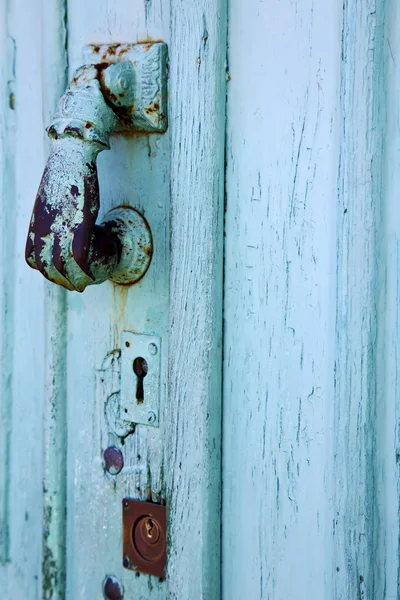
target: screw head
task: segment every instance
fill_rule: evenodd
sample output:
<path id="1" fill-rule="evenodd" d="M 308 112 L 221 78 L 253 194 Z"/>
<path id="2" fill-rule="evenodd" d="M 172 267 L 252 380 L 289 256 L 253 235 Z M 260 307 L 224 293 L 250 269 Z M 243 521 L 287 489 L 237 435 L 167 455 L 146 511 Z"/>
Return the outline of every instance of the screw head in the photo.
<path id="1" fill-rule="evenodd" d="M 128 556 L 125 556 L 123 559 L 123 564 L 124 568 L 129 569 L 129 568 L 131 564 L 131 562 Z"/>
<path id="2" fill-rule="evenodd" d="M 151 355 L 156 355 L 158 351 L 158 348 L 156 344 L 154 343 L 150 343 L 148 347 L 148 350 Z"/>
<path id="3" fill-rule="evenodd" d="M 129 83 L 126 77 L 125 76 L 121 76 L 118 81 L 119 84 L 121 88 L 125 90 L 126 89 L 129 87 Z"/>
<path id="4" fill-rule="evenodd" d="M 123 587 L 115 576 L 107 575 L 103 583 L 103 593 L 104 597 L 108 600 L 123 600 L 124 591 Z"/>
<path id="5" fill-rule="evenodd" d="M 123 502 L 123 506 L 125 509 L 129 507 L 129 501 L 126 499 L 124 499 Z"/>
<path id="6" fill-rule="evenodd" d="M 104 465 L 107 472 L 112 475 L 116 475 L 120 473 L 124 465 L 124 460 L 122 452 L 118 448 L 111 446 L 105 450 L 103 455 L 104 461 Z"/>
<path id="7" fill-rule="evenodd" d="M 157 417 L 156 413 L 153 411 L 151 410 L 147 412 L 147 421 L 150 423 L 154 423 L 156 421 Z"/>

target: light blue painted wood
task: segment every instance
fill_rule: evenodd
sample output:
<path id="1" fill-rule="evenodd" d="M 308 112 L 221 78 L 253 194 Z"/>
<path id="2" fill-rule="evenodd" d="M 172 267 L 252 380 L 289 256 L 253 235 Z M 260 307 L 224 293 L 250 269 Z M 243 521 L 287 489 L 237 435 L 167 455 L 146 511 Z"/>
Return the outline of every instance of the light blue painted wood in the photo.
<path id="1" fill-rule="evenodd" d="M 153 269 L 139 286 L 127 292 L 108 284 L 67 300 L 29 271 L 22 260 L 27 224 L 47 153 L 43 128 L 64 85 L 65 63 L 63 5 L 15 0 L 1 5 L 0 58 L 1 249 L 0 258 L 1 405 L 0 422 L 0 555 L 0 586 L 6 598 L 99 598 L 105 574 L 118 575 L 128 598 L 219 598 L 221 313 L 225 4 L 216 0 L 189 1 L 69 2 L 69 61 L 71 71 L 81 63 L 85 43 L 165 39 L 170 47 L 170 130 L 167 135 L 114 140 L 112 151 L 100 159 L 103 210 L 127 199 L 147 212 L 158 244 Z M 399 9 L 395 1 L 347 3 L 344 11 L 332 0 L 324 4 L 230 0 L 230 20 L 227 164 L 223 514 L 223 598 L 395 599 L 400 595 L 399 560 L 398 392 L 398 111 Z M 123 328 L 163 335 L 163 416 L 160 430 L 139 427 L 124 440 L 125 471 L 115 479 L 104 475 L 100 453 L 108 443 L 121 443 L 115 432 L 115 399 L 118 395 L 118 351 Z M 162 583 L 121 569 L 120 500 L 125 495 L 166 499 L 170 505 L 168 581 Z M 63 584 L 64 544 L 67 556 L 67 593 Z M 15 87 L 10 110 L 10 81 Z M 67 485 L 67 520 L 63 519 Z"/>
<path id="2" fill-rule="evenodd" d="M 376 457 L 377 467 L 376 486 L 379 510 L 379 520 L 377 526 L 379 560 L 376 564 L 376 577 L 384 587 L 387 600 L 397 599 L 400 595 L 400 570 L 399 566 L 400 546 L 399 500 L 400 496 L 399 457 L 400 424 L 399 403 L 399 306 L 399 262 L 400 218 L 398 197 L 400 181 L 399 156 L 400 143 L 399 130 L 399 109 L 398 92 L 400 84 L 398 67 L 400 56 L 400 7 L 396 1 L 388 2 L 383 34 L 383 53 L 386 81 L 376 81 L 383 96 L 383 111 L 382 118 L 386 120 L 384 161 L 381 167 L 384 181 L 383 192 L 375 202 L 381 207 L 382 230 L 384 235 L 380 237 L 380 278 L 377 301 L 378 316 L 377 387 L 376 413 L 377 429 Z"/>
<path id="3" fill-rule="evenodd" d="M 0 566 L 0 585 L 6 597 L 33 600 L 41 598 L 101 598 L 104 576 L 111 574 L 119 577 L 128 598 L 219 598 L 221 336 L 223 168 L 225 88 L 225 6 L 215 0 L 202 0 L 194 9 L 191 2 L 132 1 L 68 2 L 68 58 L 70 73 L 82 63 L 82 47 L 89 43 L 162 39 L 170 43 L 170 130 L 166 135 L 113 137 L 112 150 L 98 161 L 103 211 L 126 201 L 144 211 L 154 232 L 155 252 L 152 266 L 141 284 L 129 290 L 108 283 L 79 295 L 74 293 L 66 297 L 27 268 L 22 257 L 29 217 L 48 151 L 44 128 L 65 82 L 65 28 L 62 3 L 53 3 L 51 10 L 38 0 L 25 7 L 23 0 L 9 2 L 8 33 L 14 37 L 17 49 L 16 72 L 16 150 L 8 153 L 15 170 L 15 231 L 6 223 L 15 248 L 15 272 L 11 284 L 13 291 L 13 356 L 6 358 L 13 375 L 12 410 L 7 412 L 12 431 L 10 451 L 10 563 Z M 123 329 L 162 336 L 162 419 L 160 428 L 137 427 L 133 434 L 129 425 L 123 445 L 117 433 L 114 400 L 118 395 L 118 350 Z M 123 570 L 121 562 L 121 499 L 125 496 L 169 502 L 169 571 L 165 582 Z M 104 474 L 102 452 L 110 443 L 118 443 L 124 452 L 125 468 L 117 479 Z M 8 427 L 2 419 L 1 434 Z M 2 254 L 2 266 L 9 260 Z"/>
<path id="4" fill-rule="evenodd" d="M 163 475 L 163 441 L 166 429 L 164 418 L 157 429 L 138 426 L 133 433 L 129 425 L 123 434 L 131 432 L 122 443 L 115 426 L 115 413 L 119 412 L 118 395 L 111 394 L 121 388 L 113 371 L 119 367 L 115 352 L 110 358 L 110 353 L 120 348 L 123 330 L 159 335 L 162 339 L 162 374 L 165 391 L 168 362 L 168 292 L 169 270 L 168 246 L 169 184 L 169 133 L 163 136 L 113 136 L 110 151 L 99 155 L 98 167 L 101 196 L 101 216 L 114 206 L 127 203 L 143 212 L 151 226 L 154 242 L 154 254 L 150 269 L 141 282 L 132 288 L 121 288 L 109 282 L 86 290 L 82 295 L 72 293 L 67 296 L 68 329 L 67 369 L 68 373 L 68 449 L 67 482 L 68 504 L 67 537 L 67 597 L 95 597 L 101 593 L 102 582 L 108 574 L 115 576 L 125 588 L 125 597 L 166 598 L 167 584 L 122 568 L 121 507 L 124 496 L 158 501 L 165 498 L 165 485 Z M 77 0 L 69 0 L 69 60 L 70 76 L 82 62 L 82 46 L 92 43 L 133 42 L 146 40 L 144 4 L 142 0 L 121 4 L 89 1 L 83 4 Z M 121 448 L 124 456 L 124 470 L 115 478 L 105 475 L 102 464 L 102 453 L 111 442 Z M 168 9 L 166 5 L 164 18 L 158 9 L 147 23 L 154 31 L 154 37 L 168 42 Z M 161 413 L 166 409 L 165 396 L 163 392 L 160 405 Z"/>
<path id="5" fill-rule="evenodd" d="M 43 334 L 45 342 L 45 382 L 43 397 L 43 508 L 41 559 L 42 563 L 40 585 L 43 599 L 50 600 L 65 598 L 66 541 L 66 515 L 68 511 L 66 493 L 67 434 L 66 393 L 66 352 L 67 342 L 66 293 L 62 288 L 45 281 L 43 302 L 46 319 Z M 67 64 L 67 19 L 65 0 L 58 0 L 49 6 L 44 0 L 42 4 L 43 23 L 42 30 L 42 61 L 43 81 L 52 83 L 43 87 L 43 121 L 46 125 L 50 123 L 60 96 L 64 93 L 68 81 Z M 49 141 L 43 130 L 46 153 L 50 151 Z"/>
<path id="6" fill-rule="evenodd" d="M 40 598 L 42 521 L 42 416 L 45 356 L 43 338 L 44 323 L 43 314 L 43 283 L 32 278 L 26 270 L 23 249 L 26 227 L 43 161 L 41 51 L 41 16 L 39 4 L 34 1 L 27 5 L 19 0 L 1 3 L 2 32 L 6 29 L 8 48 L 4 46 L 2 36 L 1 57 L 7 57 L 7 77 L 12 89 L 2 87 L 0 108 L 2 124 L 8 119 L 9 129 L 1 127 L 1 135 L 6 144 L 2 146 L 1 169 L 7 173 L 1 187 L 2 216 L 0 221 L 2 250 L 0 268 L 1 278 L 6 277 L 5 288 L 8 294 L 7 312 L 1 314 L 0 321 L 6 324 L 5 331 L 0 324 L 2 348 L 6 347 L 6 383 L 3 378 L 4 370 L 0 376 L 0 403 L 8 402 L 8 413 L 6 431 L 0 426 L 0 443 L 8 446 L 4 454 L 2 449 L 2 469 L 8 468 L 8 528 L 9 532 L 8 563 L 0 568 L 0 587 L 5 598 Z M 14 94 L 10 112 L 10 91 Z M 10 53 L 10 42 L 15 51 Z"/>
<path id="7" fill-rule="evenodd" d="M 331 595 L 337 599 L 386 598 L 386 560 L 398 562 L 397 551 L 385 557 L 381 540 L 386 534 L 379 523 L 385 519 L 383 507 L 379 505 L 379 488 L 385 484 L 380 475 L 381 467 L 378 433 L 382 423 L 385 398 L 380 391 L 383 381 L 378 358 L 382 349 L 378 341 L 378 332 L 382 335 L 385 317 L 384 303 L 380 305 L 381 292 L 384 285 L 385 262 L 383 217 L 385 200 L 386 81 L 387 38 L 384 24 L 391 12 L 385 13 L 384 4 L 370 0 L 365 3 L 347 6 L 343 13 L 342 54 L 340 100 L 341 119 L 339 124 L 340 158 L 338 181 L 336 324 L 334 387 L 334 450 L 332 472 L 334 482 L 332 544 L 337 575 L 333 580 Z"/>
<path id="8" fill-rule="evenodd" d="M 2 50 L 0 77 L 1 100 L 0 121 L 0 163 L 2 167 L 0 171 L 0 188 L 1 192 L 0 209 L 2 216 L 0 251 L 0 265 L 2 265 L 0 277 L 0 454 L 3 458 L 0 463 L 0 563 L 6 562 L 9 556 L 9 516 L 10 496 L 9 492 L 10 474 L 10 445 L 11 423 L 12 389 L 13 325 L 14 259 L 8 260 L 10 243 L 12 245 L 12 235 L 15 230 L 15 216 L 14 205 L 15 201 L 14 168 L 13 164 L 15 140 L 15 112 L 10 105 L 10 94 L 14 93 L 15 75 L 15 45 L 13 39 L 8 35 L 6 6 L 2 4 L 0 39 L 0 46 Z"/>
<path id="9" fill-rule="evenodd" d="M 143 211 L 152 228 L 155 253 L 147 276 L 133 289 L 113 287 L 110 283 L 68 297 L 68 511 L 67 534 L 67 597 L 95 597 L 106 574 L 116 575 L 123 585 L 126 597 L 161 598 L 219 598 L 219 594 L 221 333 L 223 168 L 225 85 L 225 19 L 219 2 L 206 0 L 194 8 L 192 2 L 134 2 L 118 4 L 69 1 L 69 62 L 71 73 L 81 62 L 82 45 L 91 43 L 161 39 L 169 43 L 170 78 L 169 83 L 169 130 L 166 135 L 113 137 L 111 151 L 99 156 L 99 176 L 103 211 L 126 201 Z M 113 480 L 103 474 L 100 451 L 115 440 L 113 405 L 118 358 L 109 352 L 119 348 L 123 330 L 159 335 L 162 339 L 162 374 L 161 419 L 159 428 L 139 427 L 124 440 L 125 470 Z M 125 495 L 137 498 L 165 499 L 169 505 L 169 545 L 167 579 L 164 583 L 124 570 L 121 564 L 121 537 L 120 502 Z M 172 22 L 174 35 L 169 37 Z"/>
<path id="10" fill-rule="evenodd" d="M 168 495 L 174 508 L 171 529 L 170 597 L 177 600 L 182 598 L 216 600 L 220 597 L 220 521 L 221 499 L 220 490 L 221 446 L 222 314 L 224 155 L 226 77 L 226 49 L 227 3 L 223 0 L 203 0 L 196 2 L 180 0 L 171 2 L 171 40 L 172 46 L 170 87 L 172 116 L 171 125 L 171 239 L 170 358 L 169 398 L 173 400 L 168 408 L 167 423 L 171 432 L 166 441 L 166 466 Z"/>
<path id="11" fill-rule="evenodd" d="M 223 597 L 280 600 L 319 598 L 326 600 L 393 599 L 399 597 L 398 568 L 398 412 L 397 408 L 398 202 L 398 122 L 397 79 L 399 10 L 394 2 L 350 2 L 341 7 L 336 3 L 242 2 L 230 0 L 227 165 L 223 483 Z"/>

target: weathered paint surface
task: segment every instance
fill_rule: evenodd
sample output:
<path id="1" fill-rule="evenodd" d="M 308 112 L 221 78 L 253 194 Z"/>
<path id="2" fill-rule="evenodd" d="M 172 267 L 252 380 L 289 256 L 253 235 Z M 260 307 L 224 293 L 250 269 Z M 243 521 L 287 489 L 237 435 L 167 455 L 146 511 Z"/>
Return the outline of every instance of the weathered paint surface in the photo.
<path id="1" fill-rule="evenodd" d="M 65 595 L 66 569 L 66 546 L 65 542 L 67 505 L 66 465 L 67 461 L 67 385 L 66 358 L 67 336 L 66 297 L 64 289 L 51 283 L 45 282 L 43 299 L 45 319 L 44 330 L 44 371 L 45 375 L 43 399 L 43 452 L 42 544 L 37 548 L 41 562 L 41 570 L 37 576 L 37 596 L 47 600 L 63 599 Z M 59 0 L 49 5 L 42 4 L 45 9 L 41 16 L 43 21 L 41 35 L 42 52 L 40 65 L 43 81 L 49 81 L 53 83 L 44 87 L 42 101 L 43 109 L 41 127 L 50 123 L 61 94 L 64 93 L 68 81 L 67 36 L 67 20 L 65 0 Z M 50 148 L 49 138 L 45 136 L 44 151 L 42 161 L 46 161 Z M 24 202 L 28 212 L 29 201 L 26 195 Z"/>
<path id="2" fill-rule="evenodd" d="M 52 3 L 9 1 L 9 20 L 3 36 L 13 35 L 17 49 L 15 96 L 6 96 L 16 112 L 4 101 L 1 117 L 6 114 L 11 134 L 0 132 L 12 167 L 4 169 L 8 179 L 1 185 L 11 192 L 15 184 L 15 203 L 4 200 L 10 219 L 4 227 L 8 246 L 16 248 L 15 266 L 2 254 L 2 265 L 8 265 L 6 309 L 0 324 L 7 329 L 4 357 L 10 392 L 1 421 L 1 432 L 11 430 L 12 446 L 4 445 L 10 457 L 0 469 L 0 494 L 13 500 L 11 511 L 0 519 L 10 526 L 9 563 L 0 567 L 0 585 L 6 598 L 100 598 L 103 591 L 131 598 L 219 598 L 220 461 L 223 159 L 224 140 L 226 19 L 224 4 L 216 0 L 205 0 L 194 6 L 188 1 L 77 2 Z M 109 282 L 88 288 L 83 295 L 67 293 L 27 269 L 23 259 L 24 240 L 34 197 L 50 150 L 43 133 L 72 74 L 83 62 L 83 46 L 153 40 L 169 42 L 170 76 L 169 112 L 170 128 L 166 134 L 111 135 L 111 151 L 100 155 L 97 165 L 101 195 L 100 221 L 111 207 L 129 204 L 145 215 L 153 233 L 154 253 L 150 270 L 135 287 L 116 286 Z M 136 426 L 120 418 L 120 343 L 123 330 L 152 334 L 162 337 L 160 427 Z M 165 582 L 123 569 L 121 551 L 121 500 L 124 496 L 168 502 L 168 573 Z M 123 465 L 118 474 L 107 468 L 103 453 L 111 446 L 123 454 Z M 13 81 L 8 72 L 2 79 L 4 86 Z"/>
<path id="3" fill-rule="evenodd" d="M 0 462 L 0 563 L 5 562 L 9 555 L 9 499 L 11 414 L 12 380 L 13 327 L 12 319 L 13 305 L 14 262 L 12 258 L 6 265 L 7 250 L 12 239 L 12 232 L 15 228 L 15 213 L 10 198 L 15 199 L 14 180 L 14 166 L 8 150 L 14 146 L 15 126 L 14 112 L 10 105 L 10 94 L 14 94 L 15 46 L 12 39 L 8 38 L 5 6 L 1 6 L 0 19 L 0 46 L 3 50 L 0 63 L 0 86 L 1 92 L 0 125 L 0 156 L 1 160 L 0 179 L 0 209 L 3 216 L 3 222 L 9 223 L 6 231 L 2 225 L 0 241 L 0 299 L 0 435 L 0 454 L 3 458 Z"/>
<path id="4" fill-rule="evenodd" d="M 343 600 L 393 600 L 399 597 L 398 405 L 398 188 L 399 108 L 398 104 L 399 8 L 395 2 L 294 2 L 230 0 L 227 165 L 223 465 L 223 597 L 280 600 L 307 598 Z"/>
<path id="5" fill-rule="evenodd" d="M 118 283 L 136 283 L 145 273 L 151 260 L 152 251 L 151 234 L 145 220 L 139 217 L 139 213 L 128 207 L 116 209 L 108 213 L 104 222 L 95 225 L 100 207 L 100 194 L 97 170 L 97 156 L 102 150 L 110 148 L 110 137 L 124 122 L 121 115 L 109 106 L 120 90 L 120 81 L 124 83 L 123 88 L 136 93 L 140 107 L 143 96 L 140 79 L 135 73 L 132 63 L 125 62 L 109 66 L 105 63 L 85 66 L 78 68 L 69 87 L 59 100 L 57 111 L 47 131 L 52 141 L 52 148 L 39 187 L 30 223 L 25 252 L 26 261 L 31 267 L 40 271 L 48 280 L 69 290 L 83 292 L 87 285 L 101 283 L 108 279 Z M 148 69 L 153 77 L 151 91 L 157 99 L 158 80 L 166 77 L 165 64 L 159 69 L 158 53 L 154 54 L 149 46 L 147 63 L 156 61 L 156 69 Z M 124 107 L 130 116 L 134 104 Z M 120 71 L 124 66 L 131 67 L 130 71 Z M 156 44 L 156 48 L 164 45 Z"/>
<path id="6" fill-rule="evenodd" d="M 5 459 L 0 465 L 0 582 L 5 598 L 98 598 L 103 594 L 148 599 L 219 598 L 221 312 L 225 14 L 224 2 L 176 0 L 68 2 L 69 78 L 82 61 L 83 45 L 156 39 L 170 42 L 170 129 L 166 135 L 111 137 L 112 151 L 99 156 L 101 216 L 113 206 L 127 203 L 143 211 L 154 232 L 155 250 L 152 267 L 138 285 L 128 289 L 107 283 L 70 296 L 28 271 L 22 256 L 32 202 L 49 150 L 42 134 L 66 85 L 65 17 L 63 4 L 11 1 L 1 23 L 1 120 L 5 125 L 0 131 L 2 210 L 1 278 L 1 385 L 0 444 Z M 394 2 L 348 2 L 343 9 L 333 0 L 323 4 L 231 0 L 228 86 L 223 507 L 223 598 L 394 600 L 400 594 L 398 558 L 399 530 L 398 329 L 399 215 L 398 200 L 398 73 L 400 10 Z M 123 330 L 153 334 L 162 337 L 161 427 L 136 426 L 120 417 L 120 343 Z M 169 562 L 165 583 L 122 569 L 120 501 L 125 496 L 169 503 Z M 124 456 L 118 467 L 108 468 L 103 454 L 111 447 Z"/>
<path id="7" fill-rule="evenodd" d="M 6 533 L 6 564 L 0 566 L 0 583 L 3 596 L 13 598 L 40 598 L 42 530 L 42 430 L 44 371 L 44 329 L 43 284 L 24 264 L 23 252 L 24 242 L 23 222 L 27 226 L 44 161 L 42 114 L 42 88 L 36 84 L 41 73 L 41 17 L 37 2 L 2 2 L 0 6 L 1 70 L 0 133 L 1 195 L 2 217 L 0 223 L 1 264 L 0 319 L 1 358 L 0 381 L 0 440 L 2 455 L 0 463 L 0 526 Z M 4 559 L 4 546 L 2 542 L 0 553 Z"/>

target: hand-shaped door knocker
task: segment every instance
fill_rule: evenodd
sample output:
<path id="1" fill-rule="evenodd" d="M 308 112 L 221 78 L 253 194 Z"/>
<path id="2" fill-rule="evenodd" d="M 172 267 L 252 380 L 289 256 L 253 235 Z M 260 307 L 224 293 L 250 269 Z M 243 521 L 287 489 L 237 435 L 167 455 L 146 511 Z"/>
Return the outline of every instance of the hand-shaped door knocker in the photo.
<path id="1" fill-rule="evenodd" d="M 164 43 L 149 44 L 90 46 L 85 49 L 85 56 L 91 64 L 79 68 L 66 92 L 61 98 L 53 121 L 47 130 L 52 142 L 52 148 L 40 184 L 30 223 L 26 247 L 26 261 L 31 267 L 39 270 L 47 279 L 68 289 L 82 292 L 88 285 L 101 283 L 108 279 L 121 284 L 135 283 L 144 275 L 150 265 L 152 254 L 152 237 L 148 223 L 138 211 L 126 205 L 112 209 L 106 214 L 101 224 L 95 224 L 101 206 L 96 162 L 98 154 L 109 147 L 110 134 L 121 129 L 162 133 L 166 128 L 166 72 L 167 50 Z"/>

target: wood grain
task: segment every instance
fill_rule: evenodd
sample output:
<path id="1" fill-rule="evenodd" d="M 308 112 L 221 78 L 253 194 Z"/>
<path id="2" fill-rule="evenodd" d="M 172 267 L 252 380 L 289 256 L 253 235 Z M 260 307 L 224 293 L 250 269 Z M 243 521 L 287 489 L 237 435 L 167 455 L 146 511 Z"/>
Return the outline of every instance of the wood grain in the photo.
<path id="1" fill-rule="evenodd" d="M 169 598 L 218 599 L 220 591 L 220 430 L 222 284 L 223 176 L 226 75 L 225 70 L 226 26 L 226 7 L 223 0 L 208 0 L 195 3 L 175 0 L 172 4 L 172 29 L 170 94 L 171 101 L 171 275 L 170 320 L 170 373 L 169 404 L 166 416 L 170 434 L 167 439 L 167 484 L 169 501 L 173 511 L 170 530 L 171 548 L 169 571 Z"/>
<path id="2" fill-rule="evenodd" d="M 392 0 L 387 6 L 383 51 L 385 64 L 386 84 L 381 81 L 381 92 L 384 96 L 384 104 L 386 116 L 385 147 L 384 162 L 382 169 L 384 180 L 384 190 L 382 207 L 383 235 L 380 241 L 380 275 L 378 313 L 379 317 L 377 363 L 377 399 L 376 403 L 377 423 L 377 463 L 376 488 L 378 496 L 379 518 L 377 548 L 379 559 L 376 563 L 376 576 L 388 599 L 393 600 L 400 596 L 399 543 L 400 539 L 399 506 L 400 489 L 399 466 L 400 447 L 399 380 L 399 305 L 399 265 L 400 219 L 398 193 L 400 183 L 399 154 L 399 111 L 398 92 L 400 84 L 398 66 L 400 58 L 400 6 Z"/>
<path id="3" fill-rule="evenodd" d="M 8 446 L 1 460 L 9 473 L 8 514 L 9 533 L 8 564 L 0 568 L 0 583 L 3 596 L 11 598 L 40 599 L 42 520 L 42 418 L 45 355 L 44 348 L 43 282 L 26 268 L 23 249 L 30 213 L 44 159 L 41 66 L 41 10 L 38 2 L 26 3 L 20 0 L 2 3 L 2 27 L 6 27 L 7 47 L 2 46 L 7 64 L 7 87 L 2 87 L 1 102 L 2 121 L 9 124 L 1 128 L 1 135 L 7 137 L 2 149 L 2 170 L 5 175 L 1 192 L 2 196 L 1 241 L 3 250 L 0 269 L 8 298 L 6 312 L 0 316 L 6 328 L 2 333 L 2 346 L 7 346 L 5 380 L 1 380 L 1 403 L 6 402 L 9 411 L 6 438 L 0 431 L 0 437 Z"/>
<path id="4" fill-rule="evenodd" d="M 8 220 L 2 223 L 2 280 L 6 295 L 2 294 L 2 402 L 1 433 L 13 435 L 1 439 L 7 458 L 1 469 L 0 494 L 10 498 L 10 563 L 0 567 L 1 590 L 9 598 L 100 598 L 103 580 L 109 573 L 119 578 L 128 598 L 219 598 L 220 460 L 223 159 L 225 91 L 225 6 L 221 1 L 205 0 L 195 6 L 183 0 L 172 5 L 158 0 L 68 2 L 68 48 L 69 76 L 82 62 L 82 47 L 89 43 L 163 39 L 170 44 L 170 130 L 165 136 L 131 136 L 112 139 L 112 151 L 99 161 L 102 210 L 127 202 L 143 211 L 151 224 L 156 247 L 151 269 L 141 283 L 128 291 L 108 283 L 80 294 L 61 294 L 24 265 L 23 250 L 29 216 L 48 150 L 44 128 L 65 83 L 66 40 L 63 2 L 48 6 L 38 0 L 27 6 L 20 0 L 8 4 L 8 20 L 3 23 L 1 47 L 5 48 L 11 35 L 17 48 L 15 112 L 10 113 L 4 87 L 9 80 L 10 52 L 3 52 L 1 79 L 3 88 L 1 119 L 15 119 L 15 129 L 2 129 L 1 153 L 5 160 L 2 200 Z M 162 336 L 162 416 L 160 428 L 139 427 L 122 431 L 118 413 L 118 350 L 123 329 Z M 121 550 L 121 499 L 126 496 L 169 503 L 169 556 L 167 580 L 163 582 L 122 569 Z M 110 443 L 122 447 L 126 465 L 118 478 L 104 473 L 101 453 Z M 15 262 L 9 261 L 9 246 L 15 251 Z M 7 523 L 7 512 L 1 512 L 2 526 Z M 174 346 L 169 360 L 168 340 Z"/>
<path id="5" fill-rule="evenodd" d="M 166 584 L 144 575 L 136 577 L 134 572 L 124 569 L 122 563 L 122 499 L 127 496 L 144 500 L 165 501 L 165 486 L 163 476 L 163 439 L 166 424 L 162 418 L 159 428 L 140 426 L 133 428 L 127 423 L 122 435 L 117 434 L 124 425 L 115 417 L 119 411 L 119 351 L 123 330 L 159 335 L 162 339 L 162 355 L 163 393 L 165 389 L 168 364 L 169 196 L 169 133 L 162 135 L 115 136 L 111 139 L 111 152 L 104 152 L 98 162 L 102 216 L 110 208 L 127 203 L 144 213 L 152 230 L 155 248 L 151 267 L 141 282 L 130 288 L 115 286 L 109 282 L 87 290 L 81 295 L 72 293 L 67 296 L 68 332 L 67 366 L 68 378 L 68 452 L 67 475 L 68 514 L 67 525 L 67 578 L 66 597 L 92 598 L 101 596 L 102 584 L 108 574 L 116 577 L 124 588 L 126 597 L 161 599 L 167 594 Z M 89 1 L 83 4 L 77 0 L 68 0 L 68 37 L 70 77 L 82 63 L 82 49 L 85 44 L 145 41 L 150 36 L 168 42 L 169 20 L 168 4 L 161 10 L 158 2 L 151 6 L 141 0 L 130 2 Z M 124 469 L 118 476 L 109 476 L 103 469 L 102 454 L 109 445 L 119 446 L 124 456 Z M 165 409 L 165 393 L 161 396 L 161 409 Z"/>
<path id="6" fill-rule="evenodd" d="M 1 223 L 0 264 L 2 266 L 0 274 L 0 454 L 3 458 L 0 463 L 0 563 L 5 563 L 9 556 L 9 514 L 10 446 L 12 394 L 12 378 L 13 330 L 13 298 L 14 276 L 13 261 L 8 261 L 10 238 L 9 218 L 14 225 L 15 217 L 12 206 L 15 200 L 13 159 L 14 155 L 13 131 L 14 127 L 14 115 L 9 103 L 10 95 L 14 82 L 14 76 L 12 72 L 12 65 L 14 57 L 14 43 L 8 36 L 6 5 L 1 3 L 0 36 L 1 57 L 0 72 L 1 103 L 0 116 L 0 163 L 2 167 L 0 171 L 0 188 L 1 192 L 0 209 L 3 216 Z"/>
<path id="7" fill-rule="evenodd" d="M 333 589 L 334 596 L 340 599 L 377 598 L 385 596 L 384 558 L 379 548 L 381 511 L 378 501 L 379 469 L 377 432 L 382 419 L 381 405 L 377 401 L 381 382 L 377 367 L 378 347 L 377 342 L 381 319 L 378 309 L 383 275 L 385 267 L 382 261 L 381 242 L 383 236 L 382 217 L 384 202 L 385 85 L 384 54 L 387 44 L 384 27 L 385 14 L 375 1 L 347 5 L 343 13 L 341 88 L 340 161 L 338 185 L 336 342 L 335 346 L 334 399 L 334 459 L 333 463 L 334 501 L 333 543 L 336 574 Z M 394 555 L 389 560 L 399 560 Z"/>
<path id="8" fill-rule="evenodd" d="M 336 3 L 251 2 L 248 6 L 234 0 L 230 3 L 227 174 L 223 483 L 223 598 L 250 597 L 277 600 L 300 598 L 348 599 L 397 598 L 398 527 L 395 465 L 395 391 L 396 355 L 391 355 L 391 372 L 383 364 L 393 349 L 385 339 L 386 267 L 387 248 L 382 223 L 384 191 L 386 57 L 389 53 L 385 36 L 383 4 L 352 2 L 344 4 L 343 14 Z M 391 241 L 392 283 L 391 311 L 397 303 L 395 237 Z M 390 584 L 384 572 L 390 563 Z M 391 116 L 393 129 L 398 109 Z M 396 330 L 394 311 L 391 332 Z"/>
<path id="9" fill-rule="evenodd" d="M 127 597 L 150 598 L 215 598 L 219 597 L 220 455 L 223 160 L 225 89 L 225 19 L 222 3 L 211 1 L 198 3 L 166 2 L 81 2 L 69 0 L 69 56 L 71 73 L 81 62 L 81 48 L 86 43 L 129 42 L 161 39 L 169 43 L 169 130 L 165 136 L 132 136 L 113 139 L 112 150 L 99 159 L 102 210 L 126 201 L 144 212 L 152 228 L 156 248 L 152 265 L 143 281 L 129 290 L 106 284 L 86 291 L 82 296 L 68 295 L 68 456 L 67 597 L 96 597 L 106 573 L 119 577 Z M 114 414 L 113 380 L 118 369 L 116 355 L 107 354 L 119 348 L 122 330 L 161 335 L 163 379 L 160 428 L 138 426 L 121 444 L 126 467 L 116 479 L 105 476 L 101 463 L 101 453 L 109 442 L 121 443 L 110 428 L 110 413 Z M 168 502 L 169 512 L 168 565 L 166 582 L 124 570 L 121 563 L 121 501 L 124 496 Z"/>
<path id="10" fill-rule="evenodd" d="M 46 319 L 43 333 L 45 346 L 44 350 L 45 376 L 43 399 L 43 496 L 41 589 L 43 599 L 61 599 L 65 597 L 66 561 L 66 527 L 67 501 L 66 493 L 67 431 L 66 398 L 66 353 L 67 339 L 66 298 L 65 290 L 46 281 L 44 285 L 44 295 L 43 302 Z M 49 4 L 43 0 L 42 5 L 43 24 L 41 45 L 42 51 L 43 109 L 43 120 L 45 127 L 50 124 L 60 96 L 64 93 L 68 81 L 67 30 L 67 19 L 65 0 L 58 0 Z M 50 150 L 49 140 L 43 130 L 46 153 Z"/>

